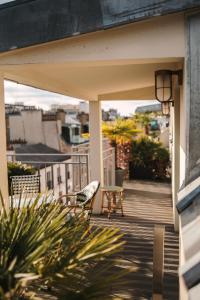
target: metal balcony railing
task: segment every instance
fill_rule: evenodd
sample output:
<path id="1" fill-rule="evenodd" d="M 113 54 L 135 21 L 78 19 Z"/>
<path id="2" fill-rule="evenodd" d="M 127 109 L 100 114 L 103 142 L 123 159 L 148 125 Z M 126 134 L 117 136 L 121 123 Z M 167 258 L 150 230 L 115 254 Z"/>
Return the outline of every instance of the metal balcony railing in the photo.
<path id="1" fill-rule="evenodd" d="M 32 154 L 28 153 L 18 153 L 14 154 L 8 154 L 8 161 L 17 162 L 33 167 L 35 170 L 35 175 L 39 175 L 40 179 L 40 191 L 43 192 L 50 190 L 54 193 L 55 197 L 58 197 L 64 194 L 81 190 L 85 186 L 89 183 L 89 167 L 88 163 L 89 161 L 88 154 L 71 153 L 69 154 L 52 154 L 36 153 Z M 19 177 L 21 176 L 18 176 L 18 181 L 20 184 Z M 24 182 L 24 179 L 24 173 L 22 177 Z"/>
<path id="2" fill-rule="evenodd" d="M 23 164 L 29 165 L 36 169 L 36 175 L 40 175 L 40 191 L 44 192 L 51 189 L 56 197 L 66 193 L 79 191 L 90 182 L 90 176 L 91 168 L 96 166 L 89 166 L 90 158 L 89 143 L 85 143 L 74 147 L 72 147 L 72 153 L 51 153 L 47 154 L 41 153 L 16 153 L 10 152 L 7 156 L 8 161 L 20 162 Z M 115 185 L 115 153 L 114 148 L 110 147 L 110 145 L 107 139 L 103 139 L 103 156 L 104 178 L 104 185 Z"/>
<path id="3" fill-rule="evenodd" d="M 106 186 L 113 185 L 111 186 L 115 185 L 115 152 L 114 148 L 110 146 L 110 143 L 108 139 L 104 137 L 103 142 L 103 160 L 104 180 L 104 185 Z M 72 147 L 72 151 L 73 153 L 77 153 L 88 154 L 90 158 L 90 150 L 89 143 L 85 143 L 83 144 L 82 144 Z"/>

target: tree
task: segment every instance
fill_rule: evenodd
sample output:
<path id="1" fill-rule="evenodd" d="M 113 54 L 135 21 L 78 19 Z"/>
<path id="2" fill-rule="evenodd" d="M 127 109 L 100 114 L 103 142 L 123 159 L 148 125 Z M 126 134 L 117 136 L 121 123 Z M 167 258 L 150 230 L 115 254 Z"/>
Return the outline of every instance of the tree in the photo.
<path id="1" fill-rule="evenodd" d="M 139 124 L 143 127 L 141 128 L 144 128 L 146 136 L 147 135 L 149 135 L 149 125 L 152 119 L 152 115 L 149 113 L 137 113 L 133 116 L 133 120 L 137 123 L 135 124 Z"/>
<path id="2" fill-rule="evenodd" d="M 115 166 L 117 169 L 117 146 L 118 144 L 122 144 L 122 145 L 128 142 L 131 142 L 136 135 L 142 131 L 138 130 L 135 121 L 132 119 L 116 119 L 115 121 L 111 122 L 104 122 L 102 126 L 103 135 L 108 138 L 111 142 L 111 144 L 115 149 Z"/>

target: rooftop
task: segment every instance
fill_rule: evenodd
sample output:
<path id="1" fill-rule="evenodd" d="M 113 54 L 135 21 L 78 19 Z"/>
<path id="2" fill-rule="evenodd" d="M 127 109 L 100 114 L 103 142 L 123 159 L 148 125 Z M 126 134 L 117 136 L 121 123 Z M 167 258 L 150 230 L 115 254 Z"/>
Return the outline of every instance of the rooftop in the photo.
<path id="1" fill-rule="evenodd" d="M 48 162 L 61 162 L 71 158 L 67 155 L 63 155 L 61 156 L 56 154 L 63 154 L 63 153 L 57 150 L 47 146 L 41 143 L 37 143 L 39 144 L 24 145 L 16 148 L 16 160 L 19 161 L 26 163 L 31 162 L 36 166 L 40 166 L 40 168 L 42 168 L 46 166 L 48 166 Z M 23 155 L 21 154 L 34 154 L 29 156 Z M 48 154 L 48 155 L 36 155 L 38 154 Z M 53 154 L 51 155 L 50 156 L 49 154 Z M 38 162 L 43 162 L 41 163 Z"/>
<path id="2" fill-rule="evenodd" d="M 135 111 L 137 113 L 153 112 L 161 112 L 161 105 L 159 102 L 158 104 L 146 105 L 137 107 Z"/>

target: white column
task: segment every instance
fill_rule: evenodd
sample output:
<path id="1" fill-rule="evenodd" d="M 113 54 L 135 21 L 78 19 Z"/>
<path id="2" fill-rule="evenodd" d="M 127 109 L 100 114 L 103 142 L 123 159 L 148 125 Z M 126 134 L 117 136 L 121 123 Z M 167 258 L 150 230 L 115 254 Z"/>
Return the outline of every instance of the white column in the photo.
<path id="1" fill-rule="evenodd" d="M 173 90 L 174 96 L 173 95 L 174 100 L 174 104 L 172 116 L 173 120 L 173 137 L 172 158 L 172 191 L 173 205 L 173 209 L 174 227 L 175 231 L 179 231 L 179 218 L 176 207 L 177 201 L 177 196 L 180 186 L 180 88 L 178 84 L 177 79 L 175 79 L 174 82 L 174 86 Z"/>
<path id="2" fill-rule="evenodd" d="M 91 181 L 96 180 L 98 180 L 102 186 L 104 184 L 103 171 L 103 161 L 102 140 L 102 123 L 101 102 L 99 101 L 90 101 L 89 104 L 89 117 L 90 139 L 90 157 L 89 161 L 90 179 Z M 96 198 L 95 204 L 94 207 L 94 213 L 100 213 L 101 203 L 100 192 L 99 192 Z"/>
<path id="3" fill-rule="evenodd" d="M 9 207 L 8 202 L 9 198 L 8 197 L 8 191 L 7 166 L 6 147 L 6 131 L 5 110 L 4 91 L 4 79 L 2 74 L 0 74 L 0 124 L 1 122 L 0 129 L 0 177 L 0 188 L 6 207 Z"/>

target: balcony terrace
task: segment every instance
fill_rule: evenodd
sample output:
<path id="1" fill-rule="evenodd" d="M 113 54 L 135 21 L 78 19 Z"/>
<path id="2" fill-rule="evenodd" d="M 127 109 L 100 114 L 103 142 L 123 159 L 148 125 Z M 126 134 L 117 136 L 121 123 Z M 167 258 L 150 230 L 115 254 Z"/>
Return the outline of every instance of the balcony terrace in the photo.
<path id="1" fill-rule="evenodd" d="M 125 199 L 124 203 L 125 217 L 121 217 L 121 214 L 112 214 L 109 220 L 106 214 L 102 216 L 93 216 L 92 221 L 95 225 L 104 226 L 115 226 L 121 229 L 126 244 L 122 253 L 121 251 L 121 257 L 125 267 L 132 267 L 136 270 L 128 276 L 128 282 L 124 289 L 116 292 L 125 299 L 151 299 L 152 295 L 153 260 L 154 225 L 161 224 L 165 226 L 164 261 L 164 299 L 173 300 L 178 300 L 178 275 L 179 253 L 179 241 L 178 234 L 174 232 L 173 225 L 173 218 L 171 194 L 170 185 L 165 183 L 161 183 L 142 181 L 127 181 L 124 183 L 125 193 Z"/>
<path id="2" fill-rule="evenodd" d="M 123 267 L 130 267 L 135 271 L 128 276 L 127 283 L 122 290 L 115 292 L 124 299 L 150 299 L 152 295 L 153 263 L 154 225 L 165 225 L 164 258 L 164 299 L 174 300 L 178 300 L 178 276 L 179 254 L 179 240 L 178 233 L 174 232 L 171 190 L 170 184 L 145 181 L 124 181 L 124 188 L 125 192 L 124 209 L 125 216 L 123 218 L 120 213 L 112 214 L 109 220 L 106 213 L 101 215 L 96 214 L 92 216 L 91 223 L 100 226 L 111 226 L 119 228 L 124 235 L 123 239 L 126 243 L 124 248 L 120 255 Z M 87 156 L 85 149 L 78 149 L 79 153 L 74 153 L 70 155 L 71 159 L 63 162 L 60 161 L 63 154 L 54 154 L 54 160 L 49 161 L 49 156 L 45 154 L 39 156 L 45 165 L 44 170 L 40 169 L 40 188 L 42 193 L 48 188 L 47 179 L 47 174 L 51 171 L 51 177 L 54 183 L 50 192 L 54 193 L 56 199 L 59 195 L 58 190 L 62 190 L 62 184 L 64 184 L 64 189 L 70 183 L 73 191 L 79 190 L 88 182 L 83 183 L 81 179 L 88 177 L 89 166 Z M 34 154 L 23 154 L 25 160 L 34 166 L 35 161 L 38 157 Z M 64 171 L 59 171 L 63 180 L 56 188 L 56 176 L 58 168 L 62 168 L 64 165 Z M 106 149 L 105 156 L 104 167 L 108 166 L 106 162 L 108 151 L 113 149 Z M 71 174 L 70 181 L 65 174 L 66 170 L 70 170 Z M 105 185 L 109 185 L 109 181 L 105 181 Z M 37 161 L 37 165 L 42 162 Z M 27 161 L 28 157 L 32 160 Z"/>

